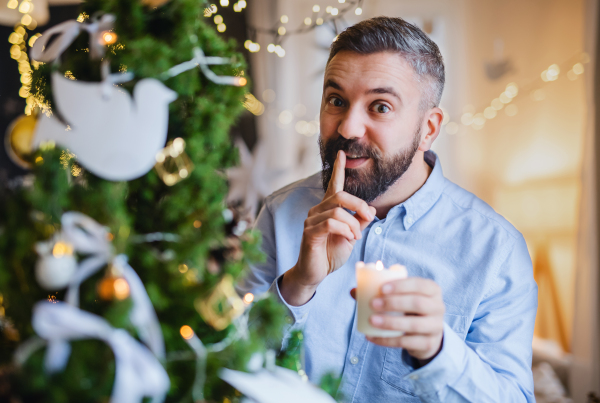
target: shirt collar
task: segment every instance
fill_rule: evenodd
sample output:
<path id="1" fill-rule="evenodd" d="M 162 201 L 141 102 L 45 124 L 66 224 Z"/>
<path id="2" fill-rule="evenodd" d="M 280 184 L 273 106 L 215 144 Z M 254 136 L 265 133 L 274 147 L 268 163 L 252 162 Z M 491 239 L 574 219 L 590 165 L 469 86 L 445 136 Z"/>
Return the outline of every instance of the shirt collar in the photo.
<path id="1" fill-rule="evenodd" d="M 433 168 L 431 173 L 425 183 L 421 188 L 402 204 L 393 208 L 398 210 L 402 205 L 406 212 L 403 218 L 404 226 L 407 230 L 419 220 L 424 214 L 428 212 L 437 201 L 441 195 L 445 185 L 445 179 L 443 175 L 442 169 L 438 156 L 430 150 L 424 153 L 424 158 L 427 164 Z"/>

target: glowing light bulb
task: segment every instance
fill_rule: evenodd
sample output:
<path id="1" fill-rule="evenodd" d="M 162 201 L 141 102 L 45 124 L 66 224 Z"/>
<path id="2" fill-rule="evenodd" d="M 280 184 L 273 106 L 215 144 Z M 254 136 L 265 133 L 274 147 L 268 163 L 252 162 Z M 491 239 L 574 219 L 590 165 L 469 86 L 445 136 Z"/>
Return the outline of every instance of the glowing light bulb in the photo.
<path id="1" fill-rule="evenodd" d="M 280 19 L 281 23 L 285 23 L 284 24 L 288 22 L 289 20 L 288 16 L 286 15 L 282 15 Z"/>
<path id="2" fill-rule="evenodd" d="M 320 6 L 318 5 L 314 5 L 312 9 L 313 12 L 316 13 L 320 11 Z"/>
<path id="3" fill-rule="evenodd" d="M 107 31 L 105 31 L 101 33 L 101 42 L 103 45 L 107 45 L 114 44 L 117 40 L 117 35 L 113 32 Z"/>
<path id="4" fill-rule="evenodd" d="M 280 27 L 279 27 L 278 31 L 277 31 L 280 36 L 282 36 L 286 34 L 286 28 L 282 26 Z"/>
<path id="5" fill-rule="evenodd" d="M 190 326 L 186 325 L 185 325 L 180 328 L 180 333 L 183 338 L 187 340 L 191 339 L 194 335 L 194 332 Z"/>
<path id="6" fill-rule="evenodd" d="M 129 284 L 128 284 L 126 280 L 122 278 L 118 278 L 113 282 L 114 294 L 115 298 L 119 300 L 123 300 L 127 298 L 129 296 L 130 290 Z"/>
<path id="7" fill-rule="evenodd" d="M 247 293 L 243 298 L 244 303 L 248 304 L 252 303 L 254 299 L 254 295 L 251 293 Z"/>
<path id="8" fill-rule="evenodd" d="M 312 23 L 312 19 L 310 17 L 306 17 L 304 20 L 304 24 L 308 26 L 310 26 Z"/>
<path id="9" fill-rule="evenodd" d="M 361 15 L 363 11 L 362 8 L 358 7 L 355 10 L 355 14 L 357 15 Z"/>
<path id="10" fill-rule="evenodd" d="M 379 259 L 376 263 L 375 268 L 376 266 L 376 270 L 383 270 L 384 268 L 383 264 Z"/>

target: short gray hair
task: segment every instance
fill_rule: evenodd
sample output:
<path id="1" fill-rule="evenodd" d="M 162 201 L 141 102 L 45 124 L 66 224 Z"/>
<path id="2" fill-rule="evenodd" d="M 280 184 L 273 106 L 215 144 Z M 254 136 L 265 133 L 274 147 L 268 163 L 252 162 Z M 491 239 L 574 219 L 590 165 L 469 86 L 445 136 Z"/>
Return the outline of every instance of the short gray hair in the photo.
<path id="1" fill-rule="evenodd" d="M 413 69 L 418 79 L 424 86 L 420 106 L 421 110 L 439 106 L 445 81 L 445 71 L 442 56 L 437 45 L 420 29 L 400 18 L 384 17 L 375 17 L 361 22 L 344 30 L 331 45 L 328 64 L 336 54 L 342 51 L 349 51 L 361 54 L 371 54 L 381 52 L 391 52 L 400 53 Z"/>

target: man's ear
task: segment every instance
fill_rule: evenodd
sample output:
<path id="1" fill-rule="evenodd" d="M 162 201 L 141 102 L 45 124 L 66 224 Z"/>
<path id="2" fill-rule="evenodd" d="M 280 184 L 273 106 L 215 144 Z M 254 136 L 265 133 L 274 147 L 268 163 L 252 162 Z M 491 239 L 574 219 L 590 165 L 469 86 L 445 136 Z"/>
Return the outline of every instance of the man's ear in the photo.
<path id="1" fill-rule="evenodd" d="M 423 120 L 423 124 L 422 139 L 419 148 L 419 150 L 424 152 L 430 150 L 433 143 L 438 136 L 440 132 L 443 118 L 443 111 L 439 107 L 435 107 L 428 110 L 424 115 Z"/>

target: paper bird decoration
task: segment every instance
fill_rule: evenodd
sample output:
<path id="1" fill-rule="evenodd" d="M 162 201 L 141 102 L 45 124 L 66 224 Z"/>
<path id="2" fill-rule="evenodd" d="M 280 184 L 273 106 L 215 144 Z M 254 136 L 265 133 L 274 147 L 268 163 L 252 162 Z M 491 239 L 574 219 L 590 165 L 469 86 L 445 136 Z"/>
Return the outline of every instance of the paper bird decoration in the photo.
<path id="1" fill-rule="evenodd" d="M 300 376 L 293 371 L 280 367 L 275 367 L 273 372 L 263 369 L 253 374 L 226 369 L 221 370 L 220 377 L 245 395 L 259 403 L 279 403 L 283 402 L 288 403 L 335 403 L 335 400 L 324 391 L 309 383 L 302 380 Z"/>
<path id="2" fill-rule="evenodd" d="M 65 120 L 64 124 L 54 115 L 50 117 L 42 115 L 36 128 L 33 145 L 37 147 L 43 142 L 52 141 L 74 153 L 79 163 L 92 173 L 104 179 L 114 181 L 125 181 L 137 178 L 147 173 L 156 163 L 156 155 L 165 145 L 168 126 L 168 104 L 177 98 L 176 93 L 157 80 L 148 78 L 139 81 L 133 91 L 133 98 L 125 91 L 106 82 L 84 82 L 67 79 L 55 71 L 52 75 L 53 96 L 59 116 Z"/>

